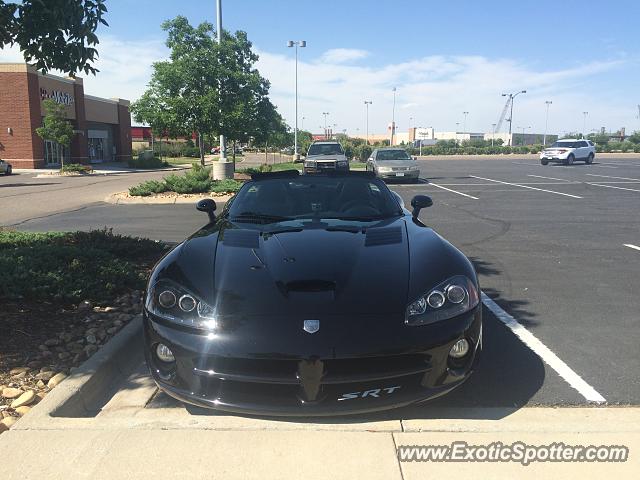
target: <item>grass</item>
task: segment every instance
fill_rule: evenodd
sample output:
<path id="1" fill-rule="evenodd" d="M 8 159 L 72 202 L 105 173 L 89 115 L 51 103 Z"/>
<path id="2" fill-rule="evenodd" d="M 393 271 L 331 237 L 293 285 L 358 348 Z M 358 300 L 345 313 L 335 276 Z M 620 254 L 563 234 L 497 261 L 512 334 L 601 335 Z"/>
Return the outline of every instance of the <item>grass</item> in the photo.
<path id="1" fill-rule="evenodd" d="M 191 170 L 186 171 L 184 174 L 172 174 L 164 177 L 162 181 L 150 180 L 129 188 L 129 194 L 132 196 L 149 196 L 160 193 L 167 192 L 174 192 L 180 194 L 188 194 L 214 192 L 217 193 L 235 193 L 242 186 L 242 182 L 234 180 L 213 180 L 211 177 L 211 167 L 202 167 L 199 163 L 194 163 Z"/>
<path id="2" fill-rule="evenodd" d="M 0 285 L 0 301 L 45 301 L 65 305 L 85 300 L 96 302 L 107 301 L 117 295 L 133 290 L 143 289 L 149 267 L 159 259 L 166 249 L 165 245 L 154 241 L 113 234 L 111 230 L 104 229 L 87 232 L 57 232 L 35 233 L 0 230 L 0 270 L 2 274 Z"/>

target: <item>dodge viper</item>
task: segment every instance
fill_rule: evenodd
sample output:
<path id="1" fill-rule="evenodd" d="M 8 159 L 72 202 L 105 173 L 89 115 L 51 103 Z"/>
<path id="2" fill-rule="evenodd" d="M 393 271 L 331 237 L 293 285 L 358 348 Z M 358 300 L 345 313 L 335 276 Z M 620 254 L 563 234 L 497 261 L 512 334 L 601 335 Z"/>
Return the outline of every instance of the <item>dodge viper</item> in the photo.
<path id="1" fill-rule="evenodd" d="M 440 396 L 464 382 L 476 367 L 482 347 L 482 327 L 480 291 L 474 266 L 462 253 L 418 219 L 420 210 L 433 204 L 428 196 L 416 195 L 408 211 L 400 196 L 369 172 L 335 172 L 304 176 L 295 171 L 254 174 L 216 216 L 214 200 L 201 200 L 196 208 L 207 214 L 209 223 L 164 256 L 151 272 L 144 300 L 144 345 L 147 364 L 158 387 L 171 396 L 190 404 L 231 412 L 261 415 L 309 416 L 361 413 L 398 407 Z"/>

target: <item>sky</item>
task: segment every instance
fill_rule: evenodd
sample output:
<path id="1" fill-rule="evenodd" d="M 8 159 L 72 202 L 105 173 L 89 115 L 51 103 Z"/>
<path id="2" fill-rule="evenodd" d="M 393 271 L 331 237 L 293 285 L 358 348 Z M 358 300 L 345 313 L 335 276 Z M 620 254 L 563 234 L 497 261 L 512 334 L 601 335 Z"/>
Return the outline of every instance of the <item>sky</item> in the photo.
<path id="1" fill-rule="evenodd" d="M 294 51 L 286 46 L 287 40 L 306 40 L 307 47 L 299 50 L 299 127 L 319 133 L 324 125 L 323 112 L 329 112 L 326 123 L 350 134 L 364 134 L 366 118 L 364 100 L 373 101 L 369 108 L 369 133 L 385 133 L 393 114 L 393 87 L 396 91 L 395 121 L 400 132 L 412 127 L 433 127 L 438 131 L 490 132 L 499 117 L 505 102 L 502 93 L 528 90 L 516 99 L 513 120 L 514 131 L 544 133 L 547 101 L 553 102 L 549 109 L 548 128 L 549 133 L 582 132 L 586 114 L 586 132 L 603 127 L 614 131 L 624 126 L 629 131 L 639 130 L 640 78 L 640 33 L 636 24 L 640 14 L 640 1 L 620 0 L 611 3 L 582 0 L 457 1 L 399 0 L 388 2 L 366 0 L 223 0 L 223 25 L 226 30 L 245 30 L 260 58 L 256 68 L 271 82 L 270 97 L 289 124 L 294 125 Z M 107 0 L 109 27 L 99 28 L 99 74 L 84 78 L 85 92 L 96 96 L 137 99 L 144 91 L 152 73 L 151 63 L 168 57 L 161 22 L 182 14 L 194 25 L 206 21 L 216 24 L 215 0 Z M 16 47 L 0 50 L 0 61 L 23 61 Z"/>

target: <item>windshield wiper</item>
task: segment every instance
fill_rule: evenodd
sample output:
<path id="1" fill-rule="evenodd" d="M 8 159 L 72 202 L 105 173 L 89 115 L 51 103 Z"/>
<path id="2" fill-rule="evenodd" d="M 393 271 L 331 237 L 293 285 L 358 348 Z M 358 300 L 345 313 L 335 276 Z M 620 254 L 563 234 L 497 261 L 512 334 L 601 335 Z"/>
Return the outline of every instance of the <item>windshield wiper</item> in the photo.
<path id="1" fill-rule="evenodd" d="M 240 214 L 234 215 L 231 218 L 232 220 L 249 223 L 273 223 L 294 220 L 294 218 L 290 217 L 275 215 L 258 213 L 254 212 L 241 212 Z"/>

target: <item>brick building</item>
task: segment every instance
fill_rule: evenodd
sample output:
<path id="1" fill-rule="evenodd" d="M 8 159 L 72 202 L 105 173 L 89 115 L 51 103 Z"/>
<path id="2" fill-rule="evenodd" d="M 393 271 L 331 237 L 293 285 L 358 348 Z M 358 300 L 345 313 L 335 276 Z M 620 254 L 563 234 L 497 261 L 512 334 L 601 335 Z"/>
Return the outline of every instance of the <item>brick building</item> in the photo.
<path id="1" fill-rule="evenodd" d="M 16 63 L 0 63 L 0 157 L 12 164 L 14 168 L 39 168 L 58 165 L 63 157 L 67 163 L 97 163 L 105 161 L 124 161 L 131 158 L 131 120 L 129 110 L 129 101 L 121 99 L 105 99 L 84 94 L 82 78 L 65 78 L 37 72 L 31 65 Z M 51 99 L 66 106 L 67 119 L 72 123 L 75 135 L 69 149 L 49 141 L 44 141 L 36 134 L 36 128 L 41 126 L 44 113 L 43 104 L 44 99 Z"/>

